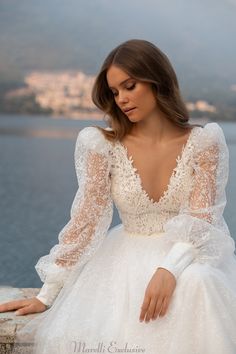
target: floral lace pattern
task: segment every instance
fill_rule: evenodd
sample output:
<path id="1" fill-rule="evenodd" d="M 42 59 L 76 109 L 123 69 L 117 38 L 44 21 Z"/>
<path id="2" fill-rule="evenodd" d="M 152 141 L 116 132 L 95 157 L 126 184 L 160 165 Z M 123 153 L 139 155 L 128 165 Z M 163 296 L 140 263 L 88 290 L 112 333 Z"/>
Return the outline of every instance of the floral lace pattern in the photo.
<path id="1" fill-rule="evenodd" d="M 189 161 L 193 153 L 194 143 L 201 128 L 194 127 L 191 132 L 185 146 L 183 146 L 181 154 L 176 158 L 176 166 L 173 170 L 167 188 L 158 201 L 154 201 L 143 188 L 141 180 L 136 168 L 133 165 L 133 160 L 132 156 L 128 157 L 127 149 L 122 143 L 118 142 L 113 151 L 112 188 L 113 199 L 116 205 L 125 228 L 130 233 L 141 233 L 144 235 L 150 235 L 156 232 L 163 232 L 165 223 L 173 216 L 177 215 L 181 204 L 188 196 L 190 187 L 189 183 L 192 170 Z"/>
<path id="2" fill-rule="evenodd" d="M 141 179 L 133 165 L 132 156 L 128 158 L 127 149 L 119 142 L 115 148 L 114 157 L 115 161 L 112 166 L 112 195 L 119 212 L 120 217 L 125 228 L 130 233 L 139 233 L 146 237 L 157 232 L 165 232 L 166 239 L 175 245 L 179 242 L 186 243 L 194 248 L 195 261 L 204 262 L 210 262 L 217 266 L 224 257 L 234 252 L 235 244 L 233 240 L 223 217 L 223 213 L 226 203 L 225 189 L 228 178 L 228 165 L 229 155 L 222 128 L 216 123 L 207 123 L 204 128 L 198 127 L 193 128 L 186 144 L 182 151 L 182 155 L 177 158 L 177 164 L 171 176 L 168 186 L 160 200 L 156 202 L 151 199 L 142 187 Z"/>
<path id="3" fill-rule="evenodd" d="M 82 269 L 83 265 L 91 258 L 101 245 L 106 235 L 112 219 L 114 201 L 125 229 L 130 233 L 139 234 L 147 237 L 157 232 L 165 232 L 166 241 L 171 243 L 178 248 L 180 245 L 192 250 L 190 257 L 188 252 L 188 263 L 193 257 L 200 262 L 210 262 L 215 265 L 219 264 L 224 257 L 234 252 L 235 246 L 223 217 L 223 213 L 226 202 L 225 189 L 228 177 L 228 150 L 222 129 L 217 123 L 207 123 L 204 128 L 194 127 L 191 132 L 181 154 L 176 160 L 177 164 L 170 178 L 168 186 L 161 198 L 157 202 L 150 198 L 142 186 L 141 179 L 133 165 L 132 156 L 128 158 L 127 149 L 120 142 L 110 143 L 96 127 L 87 127 L 81 130 L 76 141 L 75 156 L 75 164 L 79 187 L 71 208 L 71 217 L 69 221 L 61 231 L 58 238 L 58 244 L 53 247 L 48 255 L 41 257 L 35 267 L 41 279 L 45 284 L 37 297 L 46 304 L 51 304 L 71 271 L 76 268 Z M 170 263 L 174 259 L 169 252 Z M 173 249 L 173 255 L 177 250 Z"/>
<path id="4" fill-rule="evenodd" d="M 80 131 L 76 142 L 75 153 L 75 164 L 79 187 L 72 204 L 69 222 L 64 227 L 59 234 L 58 239 L 58 243 L 51 249 L 49 254 L 40 258 L 35 267 L 41 279 L 45 283 L 37 297 L 41 301 L 48 305 L 50 305 L 72 270 L 76 268 L 81 268 L 92 256 L 100 246 L 105 237 L 111 222 L 113 213 L 113 203 L 110 191 L 110 159 L 108 158 L 109 148 L 96 128 L 90 127 L 86 127 Z M 47 296 L 50 292 L 50 297 Z"/>

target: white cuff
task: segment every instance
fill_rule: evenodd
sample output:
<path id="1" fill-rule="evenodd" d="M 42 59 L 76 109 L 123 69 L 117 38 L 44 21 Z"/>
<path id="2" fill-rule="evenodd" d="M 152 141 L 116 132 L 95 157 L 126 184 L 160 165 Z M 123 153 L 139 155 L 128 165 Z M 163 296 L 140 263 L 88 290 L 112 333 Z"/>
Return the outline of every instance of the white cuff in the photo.
<path id="1" fill-rule="evenodd" d="M 41 289 L 36 297 L 39 300 L 44 304 L 49 307 L 52 305 L 55 299 L 59 293 L 62 287 L 59 283 L 44 283 Z"/>
<path id="2" fill-rule="evenodd" d="M 194 260 L 196 255 L 196 251 L 194 247 L 191 243 L 180 242 L 176 242 L 167 254 L 163 261 L 158 267 L 157 269 L 160 268 L 164 268 L 171 272 L 175 277 L 177 279 L 186 267 Z"/>

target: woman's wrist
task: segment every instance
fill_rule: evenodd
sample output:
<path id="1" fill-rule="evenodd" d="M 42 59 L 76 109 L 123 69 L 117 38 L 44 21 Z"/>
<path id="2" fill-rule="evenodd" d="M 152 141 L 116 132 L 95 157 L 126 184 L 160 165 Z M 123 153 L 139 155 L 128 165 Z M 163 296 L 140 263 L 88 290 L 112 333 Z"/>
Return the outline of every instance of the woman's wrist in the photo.
<path id="1" fill-rule="evenodd" d="M 176 243 L 175 243 L 167 254 L 164 258 L 164 259 L 158 267 L 157 269 L 159 268 L 163 268 L 167 270 L 173 274 L 177 280 L 180 275 L 186 267 L 190 264 L 191 264 L 195 257 L 196 253 L 194 246 L 192 244 L 185 242 L 178 242 Z"/>
<path id="2" fill-rule="evenodd" d="M 55 299 L 59 293 L 62 287 L 57 283 L 49 283 L 45 282 L 36 297 L 36 298 L 44 304 L 48 308 L 52 305 Z"/>

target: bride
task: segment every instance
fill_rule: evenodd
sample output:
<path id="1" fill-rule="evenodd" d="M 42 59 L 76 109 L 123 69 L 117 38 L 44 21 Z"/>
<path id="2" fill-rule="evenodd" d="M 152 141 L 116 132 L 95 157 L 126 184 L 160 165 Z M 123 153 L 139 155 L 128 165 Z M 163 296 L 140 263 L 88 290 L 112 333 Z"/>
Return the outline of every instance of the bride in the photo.
<path id="1" fill-rule="evenodd" d="M 70 219 L 59 234 L 57 243 L 48 254 L 40 258 L 35 267 L 44 285 L 36 297 L 7 302 L 0 305 L 0 312 L 17 310 L 16 314 L 21 316 L 33 313 L 39 313 L 17 332 L 13 352 L 43 354 L 92 353 L 201 354 L 236 354 L 236 270 L 235 245 L 223 216 L 226 201 L 225 188 L 227 183 L 229 155 L 223 131 L 218 123 L 209 123 L 204 126 L 189 124 L 189 115 L 180 93 L 177 77 L 167 56 L 153 44 L 145 40 L 133 39 L 120 44 L 110 52 L 104 61 L 93 86 L 92 97 L 94 104 L 109 116 L 107 128 L 92 126 L 84 128 L 79 132 L 75 147 L 75 165 L 79 186 L 72 205 Z M 109 230 L 113 213 L 113 201 L 117 207 L 122 223 Z"/>

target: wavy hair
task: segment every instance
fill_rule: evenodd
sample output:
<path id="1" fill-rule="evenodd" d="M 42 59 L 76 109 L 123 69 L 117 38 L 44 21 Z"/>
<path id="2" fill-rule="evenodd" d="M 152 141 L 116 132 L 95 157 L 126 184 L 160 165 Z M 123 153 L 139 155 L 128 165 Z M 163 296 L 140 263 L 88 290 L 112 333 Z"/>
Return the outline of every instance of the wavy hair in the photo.
<path id="1" fill-rule="evenodd" d="M 111 65 L 115 65 L 137 80 L 150 83 L 154 93 L 156 95 L 158 108 L 176 125 L 183 128 L 188 128 L 194 126 L 202 126 L 199 124 L 189 124 L 189 113 L 185 104 L 182 98 L 176 74 L 167 56 L 159 48 L 149 41 L 138 39 L 130 39 L 120 44 L 111 51 L 105 59 L 95 80 L 92 90 L 92 101 L 97 107 L 105 113 L 104 117 L 108 125 L 111 129 L 106 131 L 104 128 L 98 127 L 103 133 L 107 139 L 111 141 L 120 140 L 131 131 L 133 124 L 115 102 L 113 94 L 108 85 L 106 76 L 107 72 Z M 107 115 L 108 119 L 105 118 Z"/>

